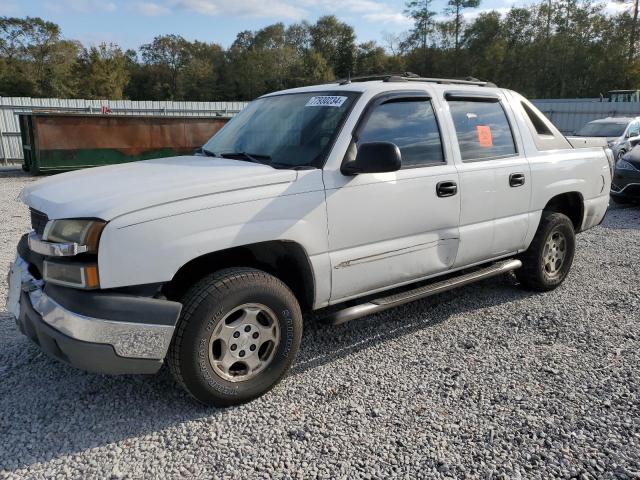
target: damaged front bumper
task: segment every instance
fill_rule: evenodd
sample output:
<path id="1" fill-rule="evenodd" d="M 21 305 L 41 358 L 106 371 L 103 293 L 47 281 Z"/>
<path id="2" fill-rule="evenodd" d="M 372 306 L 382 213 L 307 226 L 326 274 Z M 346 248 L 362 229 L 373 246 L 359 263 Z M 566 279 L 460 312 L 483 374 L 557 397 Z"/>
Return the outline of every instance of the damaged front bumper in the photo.
<path id="1" fill-rule="evenodd" d="M 15 317 L 20 330 L 50 355 L 83 370 L 111 374 L 134 373 L 155 373 L 161 366 L 168 350 L 181 309 L 181 303 L 165 300 L 104 291 L 85 291 L 46 284 L 41 280 L 36 279 L 29 270 L 29 263 L 18 254 L 10 269 L 7 308 Z"/>

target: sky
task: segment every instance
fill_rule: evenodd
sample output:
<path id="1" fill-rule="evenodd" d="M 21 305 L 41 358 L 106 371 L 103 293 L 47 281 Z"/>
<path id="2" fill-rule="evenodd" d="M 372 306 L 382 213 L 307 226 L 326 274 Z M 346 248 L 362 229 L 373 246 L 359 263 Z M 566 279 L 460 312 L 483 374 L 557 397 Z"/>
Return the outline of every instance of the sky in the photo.
<path id="1" fill-rule="evenodd" d="M 245 30 L 256 30 L 276 22 L 292 23 L 302 20 L 313 22 L 322 15 L 333 14 L 354 27 L 359 42 L 375 40 L 384 45 L 383 37 L 387 33 L 397 34 L 409 30 L 412 21 L 403 13 L 406 0 L 0 0 L 0 16 L 37 16 L 60 25 L 64 38 L 78 40 L 87 46 L 103 42 L 116 43 L 123 48 L 136 48 L 162 34 L 178 34 L 190 40 L 214 42 L 227 47 L 233 42 L 238 32 Z M 469 16 L 474 16 L 482 11 L 494 9 L 505 12 L 513 5 L 523 5 L 533 0 L 482 0 L 480 8 L 467 11 Z M 433 0 L 432 9 L 441 13 L 447 0 Z M 625 6 L 610 0 L 607 10 L 614 11 Z"/>

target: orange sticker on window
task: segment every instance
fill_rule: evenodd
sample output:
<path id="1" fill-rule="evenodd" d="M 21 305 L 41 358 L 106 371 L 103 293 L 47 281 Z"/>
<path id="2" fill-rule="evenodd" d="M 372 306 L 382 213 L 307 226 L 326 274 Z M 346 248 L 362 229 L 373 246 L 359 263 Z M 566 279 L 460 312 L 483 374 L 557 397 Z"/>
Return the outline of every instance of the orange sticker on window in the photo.
<path id="1" fill-rule="evenodd" d="M 489 148 L 493 146 L 493 143 L 491 129 L 489 126 L 483 125 L 476 125 L 478 141 L 480 146 L 485 148 Z"/>

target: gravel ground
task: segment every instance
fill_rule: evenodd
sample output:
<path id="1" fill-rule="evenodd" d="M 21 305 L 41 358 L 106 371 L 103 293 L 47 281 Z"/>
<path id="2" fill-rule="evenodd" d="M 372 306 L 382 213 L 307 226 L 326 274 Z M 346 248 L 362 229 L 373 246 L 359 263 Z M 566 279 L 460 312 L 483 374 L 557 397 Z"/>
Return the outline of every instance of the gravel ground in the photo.
<path id="1" fill-rule="evenodd" d="M 153 377 L 132 376 L 112 377 L 87 374 L 51 360 L 21 336 L 3 309 L 0 318 L 0 477 L 150 478 L 155 477 L 260 478 L 272 477 L 383 478 L 393 476 L 431 478 L 640 478 L 640 272 L 640 208 L 612 208 L 603 225 L 579 236 L 576 262 L 567 283 L 552 293 L 534 294 L 516 288 L 510 278 L 491 280 L 334 328 L 308 321 L 300 355 L 292 372 L 270 394 L 247 405 L 224 410 L 208 409 L 195 403 L 175 385 L 166 370 Z M 0 179 L 1 240 L 0 271 L 6 272 L 19 236 L 28 228 L 27 210 L 14 199 L 30 178 L 5 172 Z M 6 281 L 0 276 L 0 296 L 4 296 Z"/>

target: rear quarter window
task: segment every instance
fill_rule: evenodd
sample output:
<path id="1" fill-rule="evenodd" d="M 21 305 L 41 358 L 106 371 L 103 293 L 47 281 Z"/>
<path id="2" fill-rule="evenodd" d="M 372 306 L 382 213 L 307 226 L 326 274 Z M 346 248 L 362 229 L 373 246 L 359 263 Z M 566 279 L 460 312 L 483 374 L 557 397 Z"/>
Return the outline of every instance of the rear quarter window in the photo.
<path id="1" fill-rule="evenodd" d="M 530 133 L 535 146 L 538 151 L 545 151 L 563 149 L 571 149 L 572 147 L 564 137 L 542 113 L 533 105 L 526 100 L 522 99 L 519 103 L 523 113 L 523 117 Z"/>

